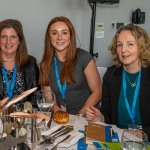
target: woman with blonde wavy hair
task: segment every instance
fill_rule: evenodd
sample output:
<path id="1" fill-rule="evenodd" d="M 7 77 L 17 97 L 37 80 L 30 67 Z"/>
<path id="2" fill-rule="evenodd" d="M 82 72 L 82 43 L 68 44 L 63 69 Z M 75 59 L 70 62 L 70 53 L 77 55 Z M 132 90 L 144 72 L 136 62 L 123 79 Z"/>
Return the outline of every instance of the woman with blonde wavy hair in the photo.
<path id="1" fill-rule="evenodd" d="M 108 49 L 111 51 L 115 65 L 108 68 L 104 76 L 103 81 L 103 86 L 102 103 L 100 111 L 92 106 L 87 108 L 86 114 L 87 120 L 93 121 L 97 121 L 99 120 L 111 124 L 115 124 L 121 128 L 128 128 L 128 124 L 132 124 L 141 129 L 148 135 L 148 139 L 150 142 L 150 118 L 149 120 L 150 112 L 150 99 L 149 101 L 150 93 L 150 38 L 146 31 L 142 28 L 136 25 L 132 24 L 127 25 L 122 27 L 118 30 L 111 43 Z"/>
<path id="2" fill-rule="evenodd" d="M 101 83 L 96 64 L 89 52 L 76 47 L 76 43 L 75 30 L 70 20 L 66 17 L 60 16 L 61 17 L 56 17 L 51 20 L 48 25 L 45 36 L 45 44 L 44 53 L 42 59 L 40 63 L 40 78 L 39 82 L 44 89 L 51 89 L 55 92 L 56 98 L 56 102 L 53 108 L 55 112 L 61 109 L 71 114 L 77 114 L 84 115 L 87 107 L 91 105 L 99 107 L 99 102 L 101 98 Z"/>

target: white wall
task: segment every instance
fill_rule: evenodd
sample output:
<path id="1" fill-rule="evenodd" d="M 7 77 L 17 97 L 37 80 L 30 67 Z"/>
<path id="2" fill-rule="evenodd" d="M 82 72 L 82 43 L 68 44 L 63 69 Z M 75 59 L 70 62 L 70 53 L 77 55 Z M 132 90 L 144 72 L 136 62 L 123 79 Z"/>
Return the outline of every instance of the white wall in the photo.
<path id="1" fill-rule="evenodd" d="M 44 42 L 44 38 L 45 32 L 47 25 L 52 18 L 56 16 L 65 16 L 69 18 L 73 23 L 76 30 L 77 35 L 80 41 L 81 46 L 78 41 L 78 46 L 88 51 L 89 51 L 90 31 L 90 23 L 92 11 L 86 0 L 0 0 L 0 20 L 11 18 L 20 20 L 22 22 L 23 26 L 29 53 L 30 54 L 36 57 L 39 62 L 41 58 L 43 51 Z M 150 2 L 149 0 L 120 0 L 119 5 L 112 5 L 114 6 L 106 5 L 102 5 L 98 4 L 97 7 L 96 18 L 96 22 L 104 22 L 104 38 L 100 39 L 95 39 L 94 52 L 98 52 L 99 56 L 96 62 L 98 66 L 109 66 L 112 64 L 110 52 L 107 49 L 111 39 L 116 32 L 110 30 L 110 26 L 111 22 L 124 22 L 125 24 L 130 23 L 131 19 L 130 20 L 132 11 L 138 8 L 146 12 L 146 20 L 144 25 L 140 25 L 144 28 L 149 32 L 150 30 L 150 25 L 149 27 L 150 22 L 149 18 L 150 18 L 150 10 L 149 6 Z"/>

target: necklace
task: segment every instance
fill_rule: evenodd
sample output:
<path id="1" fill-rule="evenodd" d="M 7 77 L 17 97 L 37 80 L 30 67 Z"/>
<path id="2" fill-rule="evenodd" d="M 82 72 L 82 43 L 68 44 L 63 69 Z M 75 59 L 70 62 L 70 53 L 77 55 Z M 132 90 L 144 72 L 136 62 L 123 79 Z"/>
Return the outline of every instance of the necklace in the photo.
<path id="1" fill-rule="evenodd" d="M 131 87 L 135 87 L 137 82 L 138 76 L 138 74 L 134 83 L 131 83 L 131 82 L 127 76 L 126 72 L 125 75 L 128 81 L 131 86 Z"/>

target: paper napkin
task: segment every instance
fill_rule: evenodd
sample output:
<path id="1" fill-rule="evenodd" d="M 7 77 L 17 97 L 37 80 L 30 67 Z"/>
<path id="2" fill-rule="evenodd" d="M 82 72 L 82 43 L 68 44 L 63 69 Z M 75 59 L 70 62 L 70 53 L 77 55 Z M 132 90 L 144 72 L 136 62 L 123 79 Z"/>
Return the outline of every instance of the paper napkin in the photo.
<path id="1" fill-rule="evenodd" d="M 84 135 L 84 134 L 77 131 L 71 131 L 71 132 L 67 134 L 57 138 L 56 139 L 55 143 L 52 145 L 55 145 L 60 141 L 66 137 L 67 135 L 71 135 L 71 137 L 65 141 L 59 144 L 58 147 L 62 147 L 67 148 L 77 143 L 79 139 L 83 137 Z M 48 135 L 55 131 L 60 127 L 62 126 L 60 125 L 56 126 L 55 126 L 50 129 L 43 132 L 42 131 L 42 135 Z"/>
<path id="2" fill-rule="evenodd" d="M 67 148 L 77 143 L 79 139 L 81 139 L 84 135 L 84 134 L 77 131 L 74 131 L 70 132 L 71 137 L 65 141 L 59 144 L 58 147 L 63 147 Z"/>

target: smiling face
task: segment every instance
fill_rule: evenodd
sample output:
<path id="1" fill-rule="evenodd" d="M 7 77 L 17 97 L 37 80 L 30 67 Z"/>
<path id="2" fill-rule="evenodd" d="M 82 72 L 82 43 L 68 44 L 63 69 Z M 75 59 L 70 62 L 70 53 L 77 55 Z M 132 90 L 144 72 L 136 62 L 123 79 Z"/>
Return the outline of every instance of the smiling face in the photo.
<path id="1" fill-rule="evenodd" d="M 122 31 L 118 36 L 117 41 L 117 54 L 119 58 L 120 61 L 124 67 L 125 68 L 138 68 L 139 66 L 139 51 L 135 38 L 132 34 L 131 31 L 125 30 L 126 31 Z"/>
<path id="2" fill-rule="evenodd" d="M 0 46 L 1 50 L 3 53 L 2 52 L 2 57 L 10 57 L 15 55 L 19 44 L 19 38 L 14 28 L 4 28 L 1 33 L 0 36 Z"/>
<path id="3" fill-rule="evenodd" d="M 50 28 L 49 31 L 49 35 L 52 46 L 55 48 L 56 52 L 57 53 L 61 52 L 62 53 L 66 53 L 69 45 L 70 43 L 70 32 L 68 26 L 67 27 L 66 23 L 59 21 L 54 23 L 53 23 Z"/>

